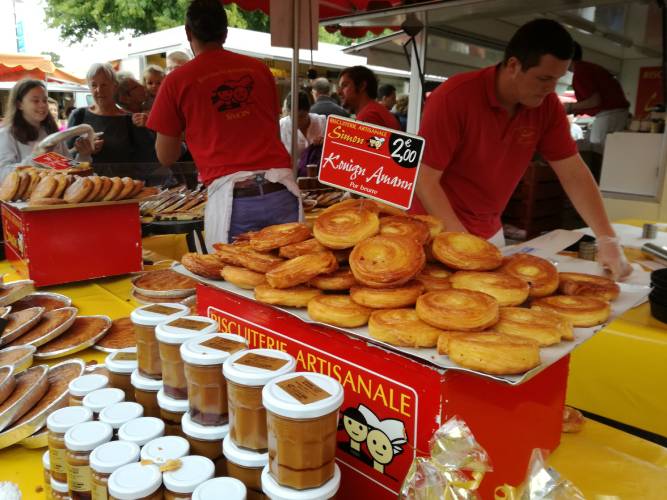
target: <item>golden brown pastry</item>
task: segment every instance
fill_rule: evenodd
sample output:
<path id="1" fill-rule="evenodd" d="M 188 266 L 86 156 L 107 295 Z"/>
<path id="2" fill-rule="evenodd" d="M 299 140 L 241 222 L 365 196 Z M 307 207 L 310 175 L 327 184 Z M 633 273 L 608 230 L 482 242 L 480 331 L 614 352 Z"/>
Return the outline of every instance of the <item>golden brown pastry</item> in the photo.
<path id="1" fill-rule="evenodd" d="M 342 209 L 352 209 L 359 210 L 364 209 L 375 213 L 379 213 L 380 207 L 378 203 L 373 200 L 362 198 L 350 198 L 334 204 L 324 209 L 319 215 Z"/>
<path id="2" fill-rule="evenodd" d="M 17 201 L 25 198 L 25 195 L 30 185 L 31 178 L 27 171 L 19 171 L 19 187 L 12 201 Z"/>
<path id="3" fill-rule="evenodd" d="M 58 187 L 58 183 L 54 176 L 46 176 L 42 177 L 30 196 L 30 200 L 35 200 L 41 198 L 52 198 L 54 193 Z M 12 174 L 10 173 L 8 177 L 4 180 L 3 187 L 6 183 L 11 182 L 10 178 Z M 18 189 L 18 174 L 16 174 L 16 190 Z M 0 194 L 0 199 L 4 199 L 1 193 Z M 7 188 L 8 189 L 12 186 L 9 184 Z M 12 195 L 13 196 L 16 192 L 15 190 Z"/>
<path id="4" fill-rule="evenodd" d="M 35 199 L 31 199 L 27 202 L 29 206 L 48 206 L 61 205 L 65 203 L 62 198 L 39 198 Z"/>
<path id="5" fill-rule="evenodd" d="M 613 280 L 603 277 L 580 273 L 572 273 L 564 272 L 559 274 L 559 292 L 565 295 L 572 295 L 585 296 L 597 298 L 610 302 L 616 300 L 620 292 L 620 287 Z"/>
<path id="6" fill-rule="evenodd" d="M 359 242 L 364 240 L 378 233 L 379 229 L 379 219 L 377 213 L 365 209 L 349 208 L 342 208 L 340 209 L 324 212 L 318 216 L 314 223 L 313 232 L 316 239 L 323 245 L 329 248 L 336 249 L 343 249 L 352 247 Z"/>
<path id="7" fill-rule="evenodd" d="M 431 241 L 434 237 L 443 232 L 445 228 L 442 220 L 434 216 L 426 214 L 427 215 L 414 215 L 414 218 L 419 220 L 427 224 L 429 231 L 430 236 L 429 241 Z"/>
<path id="8" fill-rule="evenodd" d="M 356 245 L 350 255 L 349 262 L 353 275 L 361 284 L 375 288 L 395 287 L 405 284 L 416 276 L 424 266 L 425 258 L 422 245 L 412 238 L 404 236 L 393 236 L 379 235 L 362 241 Z"/>
<path id="9" fill-rule="evenodd" d="M 479 237 L 469 233 L 457 232 L 442 232 L 433 239 L 432 250 L 435 258 L 450 268 L 460 270 L 488 271 L 498 268 L 502 262 L 502 255 L 495 245 Z"/>
<path id="10" fill-rule="evenodd" d="M 130 194 L 134 189 L 134 180 L 129 177 L 124 177 L 121 179 L 122 183 L 122 188 L 120 192 L 113 200 L 122 200 L 128 198 Z"/>
<path id="11" fill-rule="evenodd" d="M 215 253 L 221 261 L 227 264 L 238 266 L 243 266 L 237 255 L 249 248 L 249 242 L 230 244 L 226 243 L 214 243 L 213 246 Z"/>
<path id="12" fill-rule="evenodd" d="M 287 289 L 276 289 L 271 287 L 267 284 L 263 284 L 255 287 L 255 299 L 260 302 L 275 305 L 290 307 L 305 308 L 311 299 L 323 293 L 320 290 L 304 286 L 299 286 Z"/>
<path id="13" fill-rule="evenodd" d="M 401 286 L 392 288 L 374 288 L 359 286 L 353 286 L 350 290 L 350 296 L 353 301 L 361 305 L 375 309 L 395 309 L 414 305 L 417 299 L 423 291 L 423 285 L 418 281 L 413 280 Z"/>
<path id="14" fill-rule="evenodd" d="M 568 319 L 563 316 L 549 311 L 514 307 L 502 307 L 500 310 L 500 319 L 494 326 L 494 330 L 503 333 L 522 337 L 532 339 L 538 342 L 540 346 L 546 346 L 559 343 L 562 339 L 571 341 L 574 337 L 572 325 Z"/>
<path id="15" fill-rule="evenodd" d="M 591 297 L 577 296 L 556 295 L 538 299 L 532 302 L 532 309 L 551 311 L 564 316 L 576 327 L 589 327 L 598 325 L 604 323 L 609 317 L 611 312 L 609 303 L 603 300 Z"/>
<path id="16" fill-rule="evenodd" d="M 145 183 L 144 181 L 135 179 L 133 181 L 134 185 L 133 189 L 129 195 L 128 197 L 129 199 L 133 199 L 144 189 Z"/>
<path id="17" fill-rule="evenodd" d="M 496 272 L 459 271 L 448 277 L 452 287 L 456 289 L 464 289 L 482 292 L 492 296 L 497 300 L 500 306 L 515 306 L 521 304 L 528 298 L 529 288 L 527 283 L 520 279 L 510 275 Z"/>
<path id="18" fill-rule="evenodd" d="M 9 173 L 5 178 L 0 186 L 0 200 L 8 202 L 12 201 L 16 195 L 19 189 L 21 180 L 19 174 L 16 170 Z M 50 196 L 50 193 L 46 196 Z"/>
<path id="19" fill-rule="evenodd" d="M 105 196 L 104 195 L 103 201 L 110 201 L 117 200 L 124 187 L 123 181 L 118 176 L 110 178 L 111 183 L 111 187 Z"/>
<path id="20" fill-rule="evenodd" d="M 333 272 L 338 268 L 338 264 L 334 255 L 329 251 L 299 256 L 283 262 L 266 273 L 266 279 L 270 286 L 274 288 L 290 288 L 307 282 L 319 274 L 327 274 Z"/>
<path id="21" fill-rule="evenodd" d="M 93 188 L 86 198 L 81 202 L 90 202 L 95 200 L 99 194 L 103 186 L 102 179 L 98 176 L 94 175 L 87 178 L 93 183 Z"/>
<path id="22" fill-rule="evenodd" d="M 353 286 L 357 284 L 357 282 L 349 268 L 341 268 L 331 273 L 318 275 L 310 280 L 309 284 L 312 286 L 321 290 L 338 291 L 348 290 Z"/>
<path id="23" fill-rule="evenodd" d="M 200 276 L 211 279 L 220 279 L 224 265 L 215 254 L 185 253 L 181 259 L 183 266 L 191 272 Z"/>
<path id="24" fill-rule="evenodd" d="M 80 177 L 66 189 L 63 195 L 64 202 L 72 204 L 81 203 L 90 193 L 93 189 L 93 184 L 91 180 L 86 177 Z"/>
<path id="25" fill-rule="evenodd" d="M 24 199 L 29 200 L 32 194 L 32 193 L 41 179 L 36 169 L 28 169 L 28 173 L 31 179 L 28 189 L 24 195 Z"/>
<path id="26" fill-rule="evenodd" d="M 529 297 L 542 297 L 550 295 L 556 291 L 558 287 L 558 273 L 556 267 L 548 260 L 536 256 L 520 253 L 522 254 L 516 254 L 504 259 L 500 272 L 519 278 L 527 282 L 530 288 Z"/>
<path id="27" fill-rule="evenodd" d="M 279 224 L 266 227 L 256 232 L 252 233 L 249 238 L 252 249 L 261 252 L 266 252 L 288 245 L 303 242 L 311 237 L 311 230 L 304 224 L 296 222 Z"/>
<path id="28" fill-rule="evenodd" d="M 97 196 L 94 201 L 102 201 L 106 196 L 108 194 L 112 187 L 112 180 L 105 176 L 101 176 L 102 186 Z"/>
<path id="29" fill-rule="evenodd" d="M 420 320 L 417 315 L 415 309 L 385 309 L 373 311 L 368 322 L 368 328 L 370 336 L 375 339 L 397 346 L 406 347 L 422 347 L 427 348 L 435 346 L 442 331 Z"/>
<path id="30" fill-rule="evenodd" d="M 281 258 L 269 253 L 265 253 L 254 251 L 248 246 L 241 246 L 238 252 L 234 257 L 238 264 L 251 270 L 262 273 L 266 273 L 285 261 Z M 220 257 L 223 260 L 227 257 Z M 218 255 L 220 252 L 218 249 L 217 251 Z M 228 247 L 226 250 L 231 251 Z"/>
<path id="31" fill-rule="evenodd" d="M 437 340 L 437 350 L 438 354 L 444 355 L 448 354 L 449 341 L 453 338 L 458 336 L 469 335 L 472 333 L 476 333 L 478 332 L 460 331 L 454 331 L 440 330 L 440 335 Z M 497 334 L 497 332 L 488 330 L 483 332 L 485 334 Z"/>
<path id="32" fill-rule="evenodd" d="M 298 256 L 328 250 L 320 243 L 314 237 L 300 242 L 283 246 L 279 250 L 279 256 L 288 259 L 290 259 Z"/>
<path id="33" fill-rule="evenodd" d="M 431 264 L 426 264 L 420 273 L 416 275 L 415 279 L 423 284 L 426 292 L 449 289 L 451 286 L 449 279 L 452 273 L 439 265 Z"/>
<path id="34" fill-rule="evenodd" d="M 496 299 L 484 293 L 466 290 L 452 290 L 429 292 L 419 297 L 416 303 L 416 310 L 420 319 L 436 327 L 444 330 L 465 331 L 483 330 L 492 326 L 498 321 L 499 309 Z"/>
<path id="35" fill-rule="evenodd" d="M 428 225 L 418 219 L 403 215 L 398 216 L 388 216 L 380 218 L 380 235 L 399 235 L 411 237 L 423 245 L 430 239 L 430 234 Z"/>
<path id="36" fill-rule="evenodd" d="M 488 333 L 483 332 L 451 337 L 448 343 L 448 355 L 450 359 L 462 367 L 494 375 L 511 375 L 524 373 L 540 365 L 539 347 L 537 342 L 531 340 L 498 333 Z"/>
<path id="37" fill-rule="evenodd" d="M 253 289 L 257 286 L 266 283 L 265 275 L 242 267 L 227 265 L 222 270 L 222 277 L 227 281 L 243 289 Z"/>
<path id="38" fill-rule="evenodd" d="M 352 301 L 348 295 L 326 295 L 322 294 L 315 297 L 308 302 L 307 308 L 309 317 L 315 321 L 345 328 L 354 328 L 362 326 L 367 323 L 372 310 L 362 306 Z"/>

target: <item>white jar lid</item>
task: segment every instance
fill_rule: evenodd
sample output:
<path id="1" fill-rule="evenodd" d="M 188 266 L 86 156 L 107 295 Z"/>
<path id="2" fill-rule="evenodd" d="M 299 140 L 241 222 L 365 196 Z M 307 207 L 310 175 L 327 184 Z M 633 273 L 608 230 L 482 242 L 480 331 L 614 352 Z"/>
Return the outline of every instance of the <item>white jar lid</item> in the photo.
<path id="1" fill-rule="evenodd" d="M 43 468 L 50 471 L 50 451 L 47 449 L 42 456 L 42 460 Z"/>
<path id="2" fill-rule="evenodd" d="M 170 397 L 165 394 L 164 389 L 160 389 L 157 394 L 157 398 L 158 406 L 162 409 L 172 412 L 179 413 L 184 413 L 188 410 L 189 404 L 187 399 L 177 399 Z"/>
<path id="3" fill-rule="evenodd" d="M 333 378 L 318 373 L 304 372 L 297 372 L 284 375 L 273 380 L 266 384 L 262 391 L 262 401 L 265 408 L 273 413 L 284 417 L 296 419 L 310 419 L 326 415 L 338 409 L 342 405 L 344 394 L 341 384 Z M 289 381 L 289 386 L 285 385 Z"/>
<path id="4" fill-rule="evenodd" d="M 132 311 L 130 318 L 133 323 L 142 326 L 156 326 L 160 323 L 184 316 L 190 312 L 190 307 L 177 303 L 159 303 L 142 306 Z"/>
<path id="5" fill-rule="evenodd" d="M 109 495 L 119 500 L 133 500 L 138 498 L 142 498 L 151 494 L 158 490 L 162 483 L 162 474 L 157 465 L 150 464 L 144 465 L 137 463 L 130 463 L 119 468 L 113 472 L 109 478 L 107 486 Z"/>
<path id="6" fill-rule="evenodd" d="M 184 433 L 188 436 L 196 439 L 207 440 L 207 441 L 220 440 L 224 439 L 227 435 L 229 431 L 229 425 L 227 424 L 219 426 L 204 426 L 192 421 L 190 414 L 187 411 L 182 418 L 181 425 Z"/>
<path id="7" fill-rule="evenodd" d="M 223 365 L 223 372 L 226 379 L 240 385 L 258 387 L 263 386 L 276 377 L 289 373 L 294 372 L 296 366 L 296 362 L 293 356 L 282 351 L 271 349 L 254 349 L 247 351 L 234 353 Z"/>
<path id="8" fill-rule="evenodd" d="M 136 347 L 132 347 L 113 352 L 106 357 L 105 362 L 107 369 L 111 372 L 121 374 L 130 374 L 137 368 L 138 364 Z"/>
<path id="9" fill-rule="evenodd" d="M 59 493 L 68 493 L 68 483 L 66 482 L 61 482 L 56 480 L 52 477 L 50 481 L 51 486 L 52 490 L 53 490 Z"/>
<path id="10" fill-rule="evenodd" d="M 51 413 L 47 418 L 47 429 L 55 433 L 64 433 L 72 427 L 77 424 L 92 420 L 93 414 L 91 410 L 82 406 L 73 406 L 69 407 L 61 408 Z"/>
<path id="11" fill-rule="evenodd" d="M 268 451 L 263 453 L 241 448 L 235 444 L 229 435 L 223 440 L 223 453 L 227 460 L 240 466 L 254 468 L 262 468 L 268 464 Z"/>
<path id="12" fill-rule="evenodd" d="M 97 447 L 90 453 L 90 466 L 92 470 L 104 474 L 110 474 L 120 467 L 129 463 L 136 462 L 139 460 L 140 452 L 139 446 L 135 443 L 127 441 L 111 441 Z"/>
<path id="13" fill-rule="evenodd" d="M 216 500 L 220 499 L 229 500 L 245 500 L 247 493 L 246 487 L 242 482 L 237 479 L 229 477 L 218 477 L 204 482 L 195 489 L 192 496 L 192 500 Z"/>
<path id="14" fill-rule="evenodd" d="M 134 388 L 147 391 L 152 391 L 156 392 L 163 388 L 163 381 L 149 378 L 143 376 L 139 373 L 138 368 L 132 372 L 131 377 L 131 383 Z"/>
<path id="15" fill-rule="evenodd" d="M 92 374 L 88 375 L 82 375 L 70 381 L 68 386 L 69 394 L 73 396 L 82 397 L 93 391 L 107 387 L 108 383 L 108 377 L 101 374 Z"/>
<path id="16" fill-rule="evenodd" d="M 73 451 L 91 451 L 99 445 L 112 440 L 113 431 L 110 425 L 99 421 L 89 421 L 74 425 L 65 434 L 64 440 L 66 448 Z"/>
<path id="17" fill-rule="evenodd" d="M 113 427 L 111 428 L 118 429 L 123 424 L 129 421 L 143 416 L 144 408 L 139 404 L 135 402 L 121 402 L 109 406 L 103 409 L 99 414 L 99 421 L 107 423 Z"/>
<path id="18" fill-rule="evenodd" d="M 123 401 L 125 397 L 124 391 L 118 388 L 103 388 L 91 392 L 84 397 L 82 402 L 84 407 L 91 409 L 94 413 L 98 413 L 103 409 L 113 404 L 118 403 Z"/>
<path id="19" fill-rule="evenodd" d="M 183 361 L 190 364 L 207 366 L 221 364 L 234 353 L 239 350 L 247 349 L 247 341 L 243 336 L 232 334 L 223 334 L 219 333 L 199 336 L 188 340 L 180 346 L 180 351 Z"/>
<path id="20" fill-rule="evenodd" d="M 152 440 L 144 445 L 141 451 L 141 460 L 150 460 L 158 464 L 164 463 L 168 460 L 175 459 L 179 459 L 186 456 L 190 450 L 189 442 L 185 438 L 178 436 L 163 436 Z"/>
<path id="21" fill-rule="evenodd" d="M 141 417 L 125 423 L 118 429 L 118 439 L 135 443 L 141 447 L 148 442 L 164 434 L 165 426 L 164 422 L 160 419 L 155 417 Z"/>
<path id="22" fill-rule="evenodd" d="M 341 477 L 340 470 L 337 464 L 334 464 L 334 477 L 319 487 L 303 490 L 299 490 L 279 485 L 270 473 L 268 464 L 262 471 L 261 477 L 262 491 L 272 500 L 326 500 L 332 498 L 337 492 L 339 488 Z"/>
<path id="23" fill-rule="evenodd" d="M 216 321 L 204 316 L 193 316 L 187 315 L 158 324 L 155 330 L 156 337 L 158 341 L 169 344 L 181 344 L 194 337 L 206 334 L 217 332 L 218 328 L 218 324 Z"/>
<path id="24" fill-rule="evenodd" d="M 181 458 L 181 467 L 176 470 L 168 471 L 163 473 L 163 480 L 165 488 L 171 492 L 184 494 L 191 493 L 202 483 L 214 477 L 215 467 L 213 461 L 208 458 L 201 456 L 194 455 Z M 227 498 L 222 495 L 217 498 Z"/>

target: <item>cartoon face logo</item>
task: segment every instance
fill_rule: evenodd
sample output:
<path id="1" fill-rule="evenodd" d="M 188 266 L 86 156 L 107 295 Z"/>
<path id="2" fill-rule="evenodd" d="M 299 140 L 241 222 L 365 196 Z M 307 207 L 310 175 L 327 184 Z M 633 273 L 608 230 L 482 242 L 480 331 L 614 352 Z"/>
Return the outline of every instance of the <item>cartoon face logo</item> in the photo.
<path id="1" fill-rule="evenodd" d="M 383 466 L 389 464 L 393 459 L 394 455 L 392 443 L 387 435 L 378 429 L 373 429 L 368 433 L 367 440 L 367 445 L 370 453 L 374 461 L 374 467 L 382 473 L 384 468 Z M 382 466 L 380 470 L 378 466 Z"/>
<path id="2" fill-rule="evenodd" d="M 368 143 L 369 147 L 379 150 L 385 142 L 385 138 L 377 137 L 378 136 L 374 136 L 368 139 Z"/>
<path id="3" fill-rule="evenodd" d="M 366 439 L 368 435 L 368 427 L 365 419 L 359 410 L 355 408 L 348 408 L 343 415 L 343 424 L 346 431 L 350 438 L 350 446 L 353 450 L 360 451 L 361 445 Z"/>
<path id="4" fill-rule="evenodd" d="M 211 98 L 212 103 L 220 113 L 222 112 L 242 107 L 251 103 L 250 97 L 254 86 L 254 80 L 249 75 L 245 75 L 238 80 L 227 80 L 213 90 Z"/>

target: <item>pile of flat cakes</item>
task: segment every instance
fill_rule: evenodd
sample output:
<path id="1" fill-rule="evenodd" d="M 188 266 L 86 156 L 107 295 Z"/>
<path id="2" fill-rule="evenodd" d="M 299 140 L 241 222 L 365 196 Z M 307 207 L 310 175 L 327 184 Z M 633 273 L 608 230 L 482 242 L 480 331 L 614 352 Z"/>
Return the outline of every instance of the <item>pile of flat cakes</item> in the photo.
<path id="1" fill-rule="evenodd" d="M 433 348 L 462 367 L 495 375 L 522 374 L 540 364 L 540 348 L 575 339 L 573 327 L 588 327 L 604 323 L 610 316 L 610 302 L 618 298 L 619 288 L 613 281 L 597 276 L 574 273 L 559 273 L 550 261 L 522 253 L 504 259 L 497 247 L 472 234 L 444 231 L 441 221 L 431 216 L 408 216 L 396 209 L 370 200 L 351 199 L 329 207 L 318 216 L 312 229 L 300 223 L 281 224 L 243 235 L 234 244 L 214 244 L 215 253 L 207 255 L 190 253 L 183 257 L 182 264 L 193 273 L 211 279 L 223 279 L 241 288 L 254 289 L 255 300 L 284 307 L 305 307 L 312 320 L 344 328 L 355 328 L 367 325 L 370 337 L 400 347 Z"/>
<path id="2" fill-rule="evenodd" d="M 143 202 L 140 206 L 141 220 L 145 223 L 156 221 L 185 221 L 201 219 L 203 218 L 207 200 L 207 191 L 203 184 L 192 190 L 183 185 L 179 185 L 159 192 L 152 195 L 150 199 Z"/>
<path id="3" fill-rule="evenodd" d="M 139 274 L 132 279 L 132 298 L 140 304 L 165 303 L 183 303 L 189 306 L 194 302 L 195 290 L 197 281 L 170 269 L 158 269 L 160 270 L 147 271 Z"/>

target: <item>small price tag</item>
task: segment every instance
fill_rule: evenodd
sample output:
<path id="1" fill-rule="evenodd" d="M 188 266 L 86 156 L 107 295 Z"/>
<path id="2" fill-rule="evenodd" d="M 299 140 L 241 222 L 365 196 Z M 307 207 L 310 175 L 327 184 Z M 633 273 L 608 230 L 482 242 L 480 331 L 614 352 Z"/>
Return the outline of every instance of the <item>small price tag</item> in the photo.
<path id="1" fill-rule="evenodd" d="M 172 327 L 185 329 L 190 330 L 195 330 L 199 331 L 204 329 L 210 326 L 210 323 L 206 322 L 188 319 L 181 318 L 174 320 L 167 324 Z"/>
<path id="2" fill-rule="evenodd" d="M 314 383 L 303 376 L 299 376 L 277 383 L 277 386 L 305 405 L 331 397 L 329 393 Z"/>
<path id="3" fill-rule="evenodd" d="M 276 371 L 288 363 L 288 360 L 263 355 L 254 353 L 249 353 L 236 360 L 235 364 L 238 364 L 271 371 Z"/>
<path id="4" fill-rule="evenodd" d="M 243 343 L 234 341 L 226 338 L 220 337 L 215 337 L 201 343 L 200 345 L 214 349 L 230 353 L 231 354 L 246 348 L 246 345 Z"/>
<path id="5" fill-rule="evenodd" d="M 144 308 L 143 310 L 149 312 L 162 315 L 171 315 L 180 312 L 181 310 L 177 308 L 155 304 Z"/>
<path id="6" fill-rule="evenodd" d="M 54 152 L 49 152 L 33 158 L 33 162 L 41 166 L 57 170 L 64 170 L 69 168 L 78 166 L 79 162 L 76 161 Z"/>

